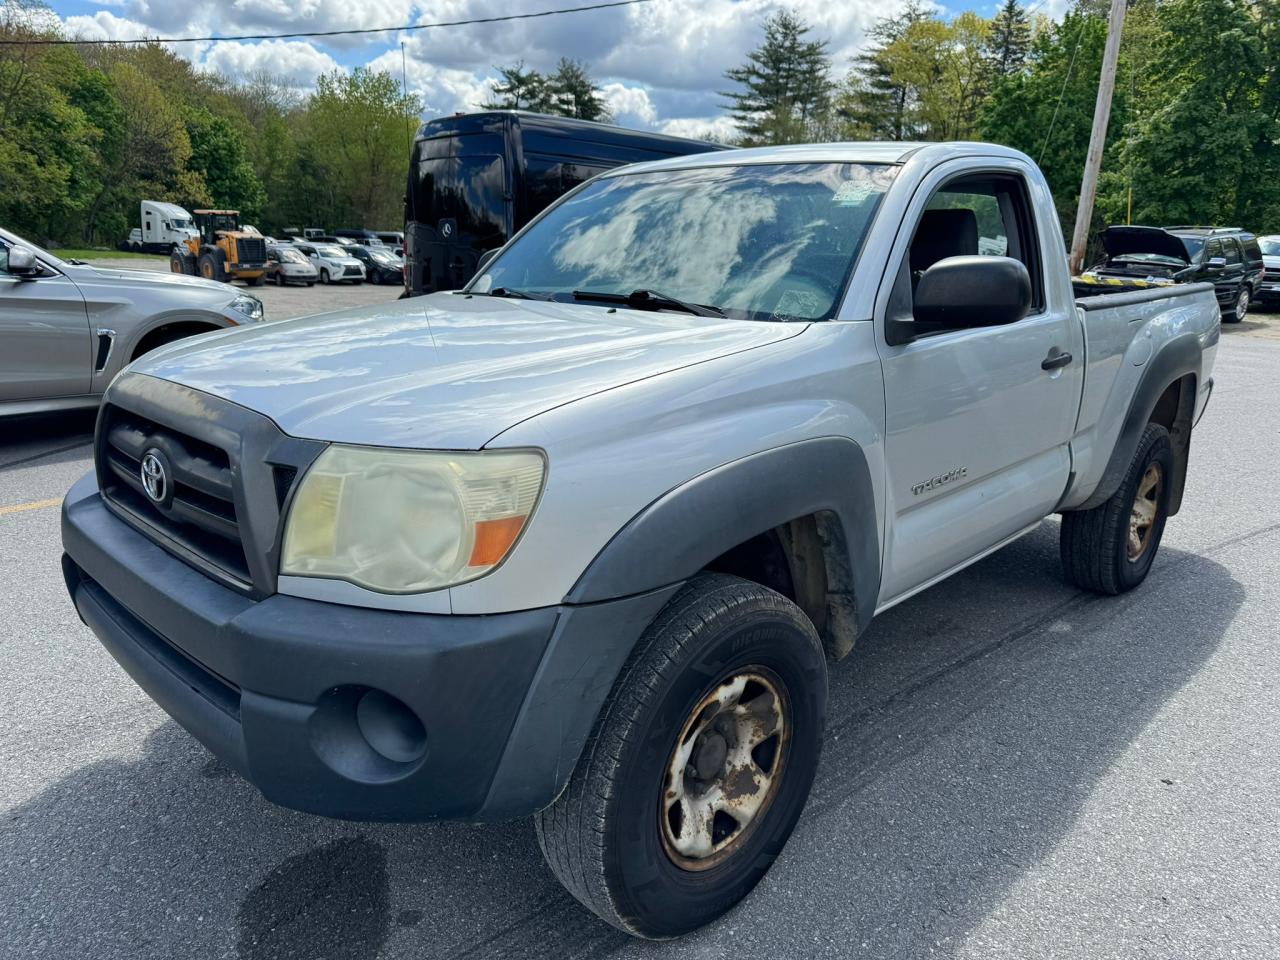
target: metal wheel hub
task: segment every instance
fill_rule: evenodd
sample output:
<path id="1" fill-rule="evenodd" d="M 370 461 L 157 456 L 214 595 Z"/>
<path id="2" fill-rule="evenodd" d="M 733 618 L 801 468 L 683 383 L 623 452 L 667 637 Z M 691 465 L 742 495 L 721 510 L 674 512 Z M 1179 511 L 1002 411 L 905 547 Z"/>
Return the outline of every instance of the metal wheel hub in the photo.
<path id="1" fill-rule="evenodd" d="M 659 814 L 664 850 L 678 866 L 690 870 L 708 869 L 729 856 L 752 830 L 773 797 L 781 779 L 789 736 L 789 705 L 782 684 L 764 668 L 748 668 L 724 681 L 695 706 L 682 730 L 667 767 Z"/>
<path id="2" fill-rule="evenodd" d="M 1244 319 L 1247 313 L 1250 303 L 1250 297 L 1248 291 L 1242 291 L 1237 302 L 1237 319 Z"/>
<path id="3" fill-rule="evenodd" d="M 1131 512 L 1127 543 L 1127 556 L 1130 562 L 1135 562 L 1145 554 L 1152 540 L 1152 533 L 1158 516 L 1159 504 L 1163 486 L 1163 471 L 1160 463 L 1150 463 L 1139 482 Z"/>

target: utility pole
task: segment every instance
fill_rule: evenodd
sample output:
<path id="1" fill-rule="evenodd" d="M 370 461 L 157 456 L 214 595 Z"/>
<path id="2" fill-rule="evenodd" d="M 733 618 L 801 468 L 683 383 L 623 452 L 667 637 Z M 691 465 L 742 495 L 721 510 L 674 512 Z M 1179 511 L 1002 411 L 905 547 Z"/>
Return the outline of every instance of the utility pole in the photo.
<path id="1" fill-rule="evenodd" d="M 1079 274 L 1083 269 L 1107 133 L 1116 78 L 1116 73 L 1127 0 L 1112 0 L 1107 41 L 1105 49 L 1089 148 L 1083 177 L 1070 257 L 1070 268 L 1073 275 Z"/>

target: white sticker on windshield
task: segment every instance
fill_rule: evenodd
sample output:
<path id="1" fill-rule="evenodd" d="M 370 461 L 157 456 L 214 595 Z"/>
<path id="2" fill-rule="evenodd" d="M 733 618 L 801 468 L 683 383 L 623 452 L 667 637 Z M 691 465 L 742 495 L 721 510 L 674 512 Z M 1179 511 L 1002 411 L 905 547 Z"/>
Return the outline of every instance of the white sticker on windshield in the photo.
<path id="1" fill-rule="evenodd" d="M 865 180 L 847 180 L 842 183 L 833 195 L 832 202 L 844 206 L 859 206 L 872 194 L 875 185 Z"/>

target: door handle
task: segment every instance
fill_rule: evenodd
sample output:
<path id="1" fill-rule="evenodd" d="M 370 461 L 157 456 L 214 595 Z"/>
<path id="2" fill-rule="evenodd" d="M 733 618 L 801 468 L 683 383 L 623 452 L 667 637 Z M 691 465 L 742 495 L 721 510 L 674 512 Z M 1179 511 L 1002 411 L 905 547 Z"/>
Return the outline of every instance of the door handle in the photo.
<path id="1" fill-rule="evenodd" d="M 1072 362 L 1072 355 L 1068 352 L 1063 351 L 1051 354 L 1043 360 L 1041 365 L 1042 369 L 1047 371 L 1057 369 L 1066 366 Z"/>

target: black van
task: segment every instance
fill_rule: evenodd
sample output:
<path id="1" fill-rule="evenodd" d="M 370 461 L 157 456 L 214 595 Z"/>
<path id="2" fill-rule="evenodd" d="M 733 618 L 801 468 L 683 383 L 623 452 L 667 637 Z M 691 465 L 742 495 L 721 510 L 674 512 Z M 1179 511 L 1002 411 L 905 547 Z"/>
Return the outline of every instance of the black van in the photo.
<path id="1" fill-rule="evenodd" d="M 1100 277 L 1113 279 L 1171 281 L 1179 283 L 1210 282 L 1214 284 L 1223 319 L 1228 322 L 1242 321 L 1261 288 L 1264 266 L 1261 248 L 1255 235 L 1235 227 L 1177 226 L 1162 228 L 1139 226 L 1112 226 L 1103 231 L 1102 242 L 1106 257 L 1090 271 Z"/>
<path id="2" fill-rule="evenodd" d="M 499 247 L 544 208 L 579 183 L 615 166 L 725 148 L 716 144 L 630 130 L 606 124 L 514 111 L 496 111 L 452 116 L 429 121 L 419 128 L 411 155 L 405 206 L 406 293 L 414 295 L 462 287 L 472 276 L 482 253 Z"/>

